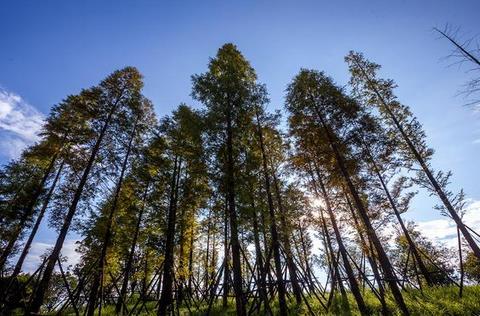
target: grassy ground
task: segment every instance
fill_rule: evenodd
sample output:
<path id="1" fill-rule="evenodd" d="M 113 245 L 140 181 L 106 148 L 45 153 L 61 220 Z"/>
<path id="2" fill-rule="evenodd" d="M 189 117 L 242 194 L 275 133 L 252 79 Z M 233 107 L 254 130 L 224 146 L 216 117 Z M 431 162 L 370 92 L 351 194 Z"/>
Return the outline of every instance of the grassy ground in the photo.
<path id="1" fill-rule="evenodd" d="M 404 293 L 404 298 L 412 315 L 480 315 L 480 286 L 470 286 L 464 288 L 463 298 L 459 298 L 458 292 L 458 288 L 454 286 L 444 286 L 424 289 L 423 294 L 418 290 L 410 290 Z M 348 299 L 349 304 L 344 304 L 340 296 L 335 298 L 328 314 L 324 310 L 314 297 L 309 298 L 309 304 L 315 315 L 359 315 L 353 296 L 349 295 Z M 381 315 L 381 305 L 373 294 L 369 291 L 365 291 L 363 296 L 370 311 L 371 315 Z M 210 315 L 235 315 L 235 306 L 233 298 L 229 303 L 228 309 L 224 309 L 220 300 L 213 305 L 211 310 Z M 305 304 L 298 306 L 292 303 L 289 305 L 290 315 L 309 315 L 308 310 Z M 205 315 L 207 306 L 202 306 L 201 310 L 190 313 L 186 307 L 180 308 L 180 315 Z M 146 307 L 139 315 L 155 315 L 155 302 L 147 302 Z M 115 315 L 114 306 L 105 306 L 102 311 L 102 315 Z M 393 300 L 389 297 L 387 303 L 394 315 L 399 315 Z M 278 310 L 276 305 L 272 303 L 272 309 L 274 313 Z M 64 315 L 73 315 L 73 311 L 67 311 Z M 128 306 L 129 310 L 133 307 L 133 304 Z"/>

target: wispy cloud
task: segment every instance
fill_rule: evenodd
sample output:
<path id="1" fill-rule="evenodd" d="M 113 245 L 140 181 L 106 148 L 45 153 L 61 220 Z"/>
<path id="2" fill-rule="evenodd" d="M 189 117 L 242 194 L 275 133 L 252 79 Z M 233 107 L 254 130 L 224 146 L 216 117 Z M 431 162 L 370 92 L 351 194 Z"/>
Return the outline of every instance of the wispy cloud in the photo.
<path id="1" fill-rule="evenodd" d="M 14 158 L 18 157 L 24 148 L 38 140 L 38 135 L 43 123 L 44 115 L 22 99 L 19 95 L 0 87 L 0 154 L 6 158 Z"/>
<path id="2" fill-rule="evenodd" d="M 46 254 L 53 248 L 53 244 L 41 242 L 34 242 L 26 259 L 23 267 L 23 271 L 31 273 L 35 271 L 40 265 L 42 261 L 42 257 Z M 62 248 L 61 255 L 67 259 L 66 263 L 62 263 L 62 267 L 66 268 L 68 266 L 77 264 L 80 260 L 80 253 L 76 251 L 77 246 L 76 242 L 79 240 L 73 239 L 67 239 L 64 244 Z"/>
<path id="3" fill-rule="evenodd" d="M 418 222 L 418 228 L 424 236 L 435 242 L 441 242 L 449 246 L 456 247 L 457 243 L 457 229 L 453 220 L 449 218 L 444 217 L 442 218 L 428 221 Z M 466 212 L 463 218 L 463 222 L 476 232 L 480 232 L 480 201 L 471 201 L 466 208 Z"/>

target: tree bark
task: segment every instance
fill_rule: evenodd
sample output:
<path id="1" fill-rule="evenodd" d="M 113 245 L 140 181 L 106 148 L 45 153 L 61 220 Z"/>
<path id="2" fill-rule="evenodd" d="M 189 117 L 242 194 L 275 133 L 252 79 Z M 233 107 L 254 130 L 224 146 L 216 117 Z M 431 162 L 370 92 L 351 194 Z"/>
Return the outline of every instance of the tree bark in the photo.
<path id="1" fill-rule="evenodd" d="M 238 230 L 237 215 L 235 201 L 234 161 L 233 152 L 233 131 L 231 114 L 232 108 L 231 104 L 227 110 L 227 133 L 226 148 L 227 152 L 226 173 L 226 183 L 228 206 L 228 210 L 230 222 L 230 241 L 232 252 L 233 280 L 233 288 L 235 293 L 236 311 L 238 316 L 245 316 L 246 314 L 245 300 L 242 283 L 243 283 L 241 267 L 241 262 L 240 245 L 238 235 Z"/>
<path id="2" fill-rule="evenodd" d="M 180 176 L 181 163 L 181 159 L 175 156 L 174 168 L 172 178 L 170 196 L 170 202 L 168 215 L 167 232 L 165 248 L 165 254 L 163 276 L 163 284 L 159 304 L 158 303 L 157 315 L 162 316 L 166 316 L 168 308 L 172 305 L 173 266 L 174 262 L 174 258 L 173 254 L 174 248 L 175 228 L 176 220 L 177 198 L 178 192 L 178 184 Z"/>

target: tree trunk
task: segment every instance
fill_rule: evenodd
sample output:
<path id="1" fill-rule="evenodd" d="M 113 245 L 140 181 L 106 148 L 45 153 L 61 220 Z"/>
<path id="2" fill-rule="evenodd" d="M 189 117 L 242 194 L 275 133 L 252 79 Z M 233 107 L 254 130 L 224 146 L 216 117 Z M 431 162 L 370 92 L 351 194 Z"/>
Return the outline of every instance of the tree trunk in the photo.
<path id="1" fill-rule="evenodd" d="M 141 223 L 143 219 L 143 214 L 145 209 L 146 203 L 147 194 L 148 194 L 149 183 L 147 183 L 145 189 L 143 196 L 142 202 L 142 206 L 139 213 L 131 246 L 126 263 L 124 271 L 124 275 L 122 285 L 120 292 L 120 296 L 116 304 L 116 308 L 115 313 L 118 314 L 123 314 L 123 303 L 125 303 L 126 298 L 126 294 L 128 287 L 129 275 L 132 269 L 133 261 L 135 250 L 137 243 L 140 230 Z"/>
<path id="2" fill-rule="evenodd" d="M 165 248 L 165 256 L 164 263 L 162 292 L 160 298 L 157 311 L 157 315 L 162 316 L 167 316 L 167 309 L 171 306 L 172 302 L 173 269 L 174 261 L 174 253 L 173 255 L 174 247 L 175 230 L 176 218 L 177 199 L 178 189 L 178 184 L 180 176 L 181 160 L 175 157 L 174 168 L 172 178 L 170 196 L 170 202 L 168 216 L 167 232 Z"/>
<path id="3" fill-rule="evenodd" d="M 109 126 L 112 118 L 117 108 L 120 98 L 118 98 L 116 102 L 112 104 L 112 107 L 103 125 L 99 136 L 96 141 L 78 186 L 75 192 L 74 196 L 59 234 L 52 252 L 48 258 L 47 261 L 43 276 L 34 293 L 32 302 L 30 306 L 27 310 L 27 313 L 34 314 L 38 314 L 48 288 L 55 265 L 58 259 L 74 215 L 75 215 L 77 206 L 80 200 L 85 185 L 88 179 L 91 170 L 104 137 Z"/>
<path id="4" fill-rule="evenodd" d="M 380 241 L 377 236 L 368 216 L 367 211 L 354 185 L 350 175 L 345 165 L 336 143 L 329 128 L 319 110 L 316 107 L 317 114 L 323 128 L 327 137 L 335 157 L 336 163 L 341 173 L 354 200 L 355 205 L 364 224 L 366 231 L 375 247 L 383 271 L 390 289 L 401 312 L 406 315 L 409 315 L 409 311 L 403 299 L 403 297 L 397 284 L 397 280 L 392 266 Z"/>
<path id="5" fill-rule="evenodd" d="M 263 132 L 258 112 L 256 113 L 258 134 L 262 156 L 262 165 L 265 183 L 265 188 L 267 195 L 267 199 L 269 211 L 270 223 L 270 232 L 272 240 L 272 244 L 275 268 L 275 272 L 277 284 L 279 300 L 279 312 L 281 316 L 285 316 L 288 314 L 288 310 L 286 300 L 286 290 L 282 270 L 281 262 L 280 245 L 276 221 L 276 218 L 270 184 L 270 177 L 268 168 L 264 142 L 263 137 Z"/>
<path id="6" fill-rule="evenodd" d="M 38 199 L 42 193 L 45 185 L 53 169 L 58 155 L 58 150 L 53 156 L 47 168 L 44 172 L 44 174 L 38 186 L 30 198 L 30 202 L 27 206 L 22 215 L 19 222 L 16 226 L 12 235 L 7 245 L 4 249 L 0 258 L 0 271 L 3 270 L 8 258 L 13 250 L 14 246 L 26 224 L 29 220 L 34 214 L 34 210 Z"/>
<path id="7" fill-rule="evenodd" d="M 350 288 L 355 299 L 360 312 L 363 315 L 367 315 L 368 311 L 360 291 L 359 287 L 349 260 L 347 252 L 342 239 L 330 201 L 330 199 L 328 195 L 323 182 L 319 174 L 318 181 L 326 206 L 327 211 L 329 215 L 330 219 L 336 238 L 339 250 L 342 257 L 343 263 L 348 280 L 349 280 Z"/>
<path id="8" fill-rule="evenodd" d="M 297 304 L 301 304 L 302 300 L 302 291 L 298 281 L 298 278 L 295 264 L 293 260 L 293 256 L 289 241 L 287 236 L 288 226 L 286 222 L 285 213 L 283 206 L 283 202 L 281 197 L 281 193 L 279 187 L 278 180 L 274 172 L 273 173 L 274 187 L 276 195 L 279 213 L 280 215 L 280 222 L 282 230 L 282 234 L 281 235 L 285 252 L 286 262 L 287 266 L 290 276 L 290 281 L 292 285 L 293 294 L 294 294 Z"/>
<path id="9" fill-rule="evenodd" d="M 97 304 L 98 292 L 99 287 L 103 282 L 106 263 L 106 258 L 108 249 L 110 246 L 113 235 L 113 223 L 122 187 L 125 174 L 128 164 L 128 160 L 130 155 L 137 126 L 137 120 L 136 118 L 130 137 L 126 153 L 123 161 L 119 178 L 115 190 L 114 198 L 110 210 L 105 234 L 103 240 L 102 248 L 97 269 L 93 277 L 93 283 L 90 294 L 88 304 L 87 316 L 93 316 Z M 103 296 L 100 292 L 100 305 L 103 301 Z"/>
<path id="10" fill-rule="evenodd" d="M 233 286 L 235 294 L 236 306 L 236 311 L 238 316 L 245 316 L 246 314 L 245 300 L 242 283 L 243 283 L 241 267 L 241 262 L 240 245 L 238 235 L 238 227 L 235 200 L 235 189 L 234 168 L 233 145 L 233 131 L 231 113 L 231 105 L 227 111 L 227 133 L 226 148 L 227 152 L 226 173 L 226 183 L 228 206 L 228 210 L 230 222 L 230 241 L 232 252 L 233 280 Z"/>
<path id="11" fill-rule="evenodd" d="M 65 161 L 62 161 L 59 167 L 56 175 L 54 180 L 44 201 L 42 208 L 39 213 L 28 239 L 24 246 L 22 251 L 16 264 L 13 272 L 11 276 L 12 279 L 16 277 L 20 273 L 25 259 L 28 253 L 34 238 L 37 232 L 46 211 L 48 207 L 49 203 L 61 174 Z"/>
<path id="12" fill-rule="evenodd" d="M 260 243 L 258 223 L 258 219 L 256 209 L 254 204 L 254 200 L 252 199 L 253 222 L 253 227 L 254 243 L 256 256 L 257 272 L 258 270 L 257 277 L 258 287 L 260 300 L 263 301 L 264 306 L 265 310 L 264 313 L 272 315 L 270 308 L 266 288 L 266 277 L 265 268 L 263 262 L 262 253 Z"/>
<path id="13" fill-rule="evenodd" d="M 380 301 L 382 305 L 382 311 L 384 315 L 388 315 L 390 313 L 386 304 L 385 297 L 385 291 L 380 273 L 375 259 L 373 253 L 373 249 L 369 245 L 363 236 L 363 232 L 354 209 L 347 194 L 345 195 L 347 202 L 349 208 L 351 212 L 355 227 L 358 233 L 362 246 L 365 250 L 366 255 L 378 286 L 379 291 Z"/>
<path id="14" fill-rule="evenodd" d="M 228 304 L 228 295 L 230 291 L 229 289 L 230 281 L 230 276 L 229 253 L 229 244 L 228 239 L 229 241 L 228 226 L 228 204 L 226 198 L 225 202 L 225 206 L 224 227 L 224 265 L 223 296 L 223 309 L 227 308 Z"/>
<path id="15" fill-rule="evenodd" d="M 379 180 L 383 189 L 399 223 L 401 227 L 403 233 L 406 238 L 413 255 L 426 282 L 428 286 L 433 286 L 434 283 L 426 266 L 422 259 L 414 242 L 411 237 L 409 232 L 406 227 L 402 219 L 394 201 L 389 191 L 383 178 L 377 165 L 372 156 L 370 151 L 366 145 L 365 145 L 362 140 L 362 144 L 367 155 L 373 167 L 373 169 Z"/>

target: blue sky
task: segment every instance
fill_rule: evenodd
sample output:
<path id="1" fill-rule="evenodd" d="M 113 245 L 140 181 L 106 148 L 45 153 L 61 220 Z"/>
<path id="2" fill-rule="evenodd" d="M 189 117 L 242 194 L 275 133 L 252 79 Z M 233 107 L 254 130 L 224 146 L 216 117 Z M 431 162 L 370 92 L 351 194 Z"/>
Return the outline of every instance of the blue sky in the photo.
<path id="1" fill-rule="evenodd" d="M 431 30 L 434 26 L 442 27 L 447 23 L 460 27 L 467 37 L 480 33 L 479 1 L 218 1 L 73 1 L 1 1 L 0 9 L 0 163 L 18 154 L 22 146 L 33 139 L 32 133 L 52 106 L 67 95 L 76 93 L 82 88 L 96 84 L 111 71 L 127 65 L 137 66 L 145 77 L 145 95 L 153 101 L 158 115 L 166 115 L 181 102 L 199 106 L 190 97 L 192 74 L 205 71 L 208 60 L 224 42 L 234 42 L 256 69 L 260 81 L 266 84 L 271 98 L 271 109 L 283 107 L 284 88 L 301 67 L 323 70 L 343 86 L 348 81 L 348 70 L 342 58 L 352 49 L 363 52 L 367 57 L 383 66 L 383 74 L 399 83 L 397 94 L 402 102 L 409 105 L 424 125 L 430 145 L 437 151 L 432 164 L 436 169 L 453 170 L 452 189 L 463 187 L 472 201 L 480 201 L 480 188 L 478 184 L 480 144 L 480 116 L 462 105 L 467 102 L 456 93 L 472 74 L 441 59 L 448 54 L 451 47 Z M 433 200 L 422 196 L 416 199 L 413 210 L 406 216 L 429 225 L 443 219 L 431 207 Z M 45 227 L 39 237 L 39 242 L 51 243 L 53 236 Z"/>

